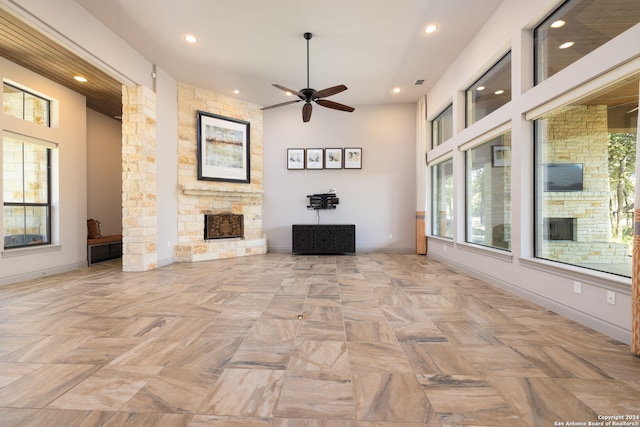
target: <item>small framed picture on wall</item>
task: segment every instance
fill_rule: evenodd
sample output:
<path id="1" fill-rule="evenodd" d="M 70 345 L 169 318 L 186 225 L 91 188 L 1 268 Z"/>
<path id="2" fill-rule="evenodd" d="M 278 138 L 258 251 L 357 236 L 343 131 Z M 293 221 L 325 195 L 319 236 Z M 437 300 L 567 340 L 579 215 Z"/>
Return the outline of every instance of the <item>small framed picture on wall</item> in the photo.
<path id="1" fill-rule="evenodd" d="M 325 169 L 342 169 L 343 165 L 343 150 L 340 148 L 326 148 L 324 152 L 325 155 L 324 164 Z"/>
<path id="2" fill-rule="evenodd" d="M 305 150 L 301 148 L 291 148 L 287 150 L 287 169 L 292 170 L 301 170 L 305 168 Z"/>
<path id="3" fill-rule="evenodd" d="M 324 149 L 320 148 L 307 148 L 306 151 L 306 169 L 323 169 Z"/>
<path id="4" fill-rule="evenodd" d="M 344 169 L 362 169 L 362 148 L 344 148 Z"/>

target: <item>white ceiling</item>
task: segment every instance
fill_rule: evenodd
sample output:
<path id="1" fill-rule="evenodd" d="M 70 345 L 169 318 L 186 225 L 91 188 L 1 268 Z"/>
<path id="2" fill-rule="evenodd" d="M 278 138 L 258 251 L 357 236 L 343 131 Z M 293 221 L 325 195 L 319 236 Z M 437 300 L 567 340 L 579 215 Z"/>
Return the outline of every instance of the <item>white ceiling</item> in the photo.
<path id="1" fill-rule="evenodd" d="M 330 100 L 350 105 L 414 102 L 427 92 L 500 4 L 502 0 L 194 0 L 75 0 L 143 55 L 179 81 L 265 106 L 291 100 L 271 85 L 275 83 L 298 90 L 306 87 L 306 40 L 302 37 L 305 32 L 314 33 L 310 43 L 310 86 L 318 90 L 343 83 L 350 89 L 334 96 Z M 182 39 L 189 32 L 198 38 L 196 45 L 189 45 Z M 423 31 L 431 22 L 439 26 L 438 32 L 428 35 Z M 424 79 L 424 86 L 415 86 L 414 81 Z M 393 87 L 402 88 L 399 94 L 392 94 Z"/>

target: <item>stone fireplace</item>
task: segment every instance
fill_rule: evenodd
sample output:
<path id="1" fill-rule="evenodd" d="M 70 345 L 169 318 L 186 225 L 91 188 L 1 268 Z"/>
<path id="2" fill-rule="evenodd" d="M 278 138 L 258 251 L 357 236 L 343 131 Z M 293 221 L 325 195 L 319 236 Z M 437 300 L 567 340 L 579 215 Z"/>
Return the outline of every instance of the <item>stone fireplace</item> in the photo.
<path id="1" fill-rule="evenodd" d="M 176 246 L 176 260 L 180 262 L 193 262 L 266 253 L 266 240 L 262 231 L 262 190 L 246 189 L 210 189 L 204 184 L 199 186 L 182 186 L 179 198 L 180 206 L 178 218 L 180 244 Z M 243 217 L 243 238 L 232 237 L 205 239 L 203 231 L 203 218 L 207 215 L 231 215 Z M 229 227 L 229 225 L 218 224 L 222 227 Z"/>
<path id="2" fill-rule="evenodd" d="M 262 225 L 262 210 L 263 192 L 262 187 L 263 147 L 262 115 L 259 106 L 180 83 L 178 87 L 179 140 L 178 243 L 175 247 L 175 261 L 180 262 L 193 262 L 253 255 L 266 253 L 267 247 Z M 197 117 L 195 113 L 199 110 L 250 122 L 250 183 L 241 183 L 201 180 L 197 180 Z M 242 235 L 224 236 L 213 238 L 205 238 L 205 215 L 226 216 L 226 220 L 218 221 L 216 230 L 233 234 L 234 225 L 230 222 L 242 217 Z"/>

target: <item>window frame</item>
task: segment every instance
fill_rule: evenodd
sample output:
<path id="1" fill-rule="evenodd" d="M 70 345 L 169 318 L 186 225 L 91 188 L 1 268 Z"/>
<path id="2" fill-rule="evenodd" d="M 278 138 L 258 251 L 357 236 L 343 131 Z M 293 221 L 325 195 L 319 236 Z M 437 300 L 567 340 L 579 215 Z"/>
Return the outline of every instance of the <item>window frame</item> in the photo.
<path id="1" fill-rule="evenodd" d="M 510 49 L 506 52 L 472 83 L 464 90 L 464 106 L 465 128 L 469 128 L 469 127 L 490 115 L 498 109 L 512 101 L 513 97 L 513 91 L 512 87 L 513 83 L 513 78 L 511 70 L 512 68 L 512 50 Z M 508 86 L 509 94 L 509 100 L 503 103 L 498 107 L 478 119 L 474 118 L 474 122 L 470 122 L 470 104 L 469 99 L 472 88 L 476 86 L 486 77 L 496 70 L 496 67 L 509 56 L 508 66 L 509 72 L 509 82 Z"/>
<path id="2" fill-rule="evenodd" d="M 590 243 L 599 242 L 597 239 L 584 241 L 578 239 L 576 232 L 582 230 L 583 225 L 579 222 L 580 218 L 575 216 L 573 240 L 559 239 L 546 239 L 545 221 L 549 218 L 565 218 L 561 216 L 553 217 L 545 217 L 545 201 L 544 196 L 546 192 L 564 193 L 568 191 L 588 193 L 593 192 L 585 183 L 590 178 L 585 169 L 583 179 L 584 187 L 580 190 L 554 190 L 546 191 L 544 181 L 545 166 L 551 163 L 551 159 L 543 157 L 541 138 L 543 138 L 546 131 L 544 118 L 568 106 L 581 102 L 599 94 L 606 93 L 611 87 L 628 79 L 633 79 L 637 82 L 640 77 L 640 72 L 636 71 L 630 74 L 620 74 L 616 72 L 612 72 L 588 84 L 584 84 L 560 98 L 555 99 L 526 114 L 526 119 L 532 122 L 533 149 L 532 176 L 533 217 L 532 260 L 554 264 L 558 268 L 577 268 L 628 279 L 631 275 L 610 268 L 596 267 L 597 263 L 591 266 L 589 262 L 580 263 L 547 256 L 543 253 L 549 243 L 554 241 L 563 242 Z M 580 158 L 570 157 L 570 162 L 556 162 L 569 164 L 582 163 Z M 636 132 L 636 145 L 640 143 L 640 134 Z M 616 240 L 609 239 L 606 243 L 613 244 L 619 244 Z M 640 89 L 635 95 L 640 105 Z M 613 265 L 617 263 L 604 262 L 599 264 Z M 613 133 L 608 129 L 607 136 Z M 636 194 L 640 188 L 635 188 Z M 638 159 L 634 165 L 638 166 Z"/>
<path id="3" fill-rule="evenodd" d="M 564 0 L 554 9 L 541 20 L 538 24 L 533 27 L 531 31 L 533 54 L 533 86 L 536 86 L 575 63 L 603 45 L 614 39 L 627 30 L 638 23 L 628 26 L 619 25 L 615 28 L 622 29 L 612 36 L 590 50 L 586 50 L 574 60 L 551 74 L 546 70 L 539 72 L 539 65 L 543 55 L 541 54 L 539 46 L 540 38 L 539 31 L 547 26 L 554 21 L 567 19 L 564 15 L 556 16 L 562 10 L 576 5 L 581 0 Z M 594 25 L 594 22 L 588 22 L 580 21 L 580 28 L 586 28 L 591 29 L 590 25 Z M 611 16 L 598 16 L 598 20 L 607 19 L 611 20 Z M 580 33 L 576 39 L 585 38 L 585 34 Z M 602 31 L 592 30 L 592 33 L 604 34 Z M 595 0 L 594 5 L 600 1 L 604 4 L 607 0 Z M 551 60 L 547 57 L 545 63 L 549 64 Z M 540 74 L 547 74 L 543 77 L 538 75 Z M 573 41 L 567 38 L 566 41 Z"/>
<path id="4" fill-rule="evenodd" d="M 511 241 L 513 214 L 513 205 L 509 209 L 509 243 L 508 247 L 503 247 L 472 241 L 469 236 L 470 226 L 470 215 L 472 210 L 470 201 L 470 178 L 468 175 L 469 169 L 470 153 L 480 147 L 488 145 L 492 149 L 491 170 L 495 168 L 507 167 L 510 176 L 512 172 L 512 162 L 510 158 L 508 165 L 497 165 L 493 156 L 493 147 L 499 146 L 508 148 L 511 152 L 512 134 L 510 127 L 480 142 L 467 147 L 463 151 L 464 165 L 465 169 L 464 180 L 464 200 L 465 212 L 464 239 L 465 243 L 506 252 L 511 253 L 512 249 L 511 245 Z M 511 177 L 509 177 L 509 202 L 511 205 L 513 187 L 513 183 Z M 503 145 L 508 136 L 509 145 Z M 495 144 L 499 141 L 500 145 Z"/>
<path id="5" fill-rule="evenodd" d="M 46 230 L 46 238 L 42 242 L 32 243 L 27 243 L 26 240 L 23 244 L 19 245 L 6 246 L 3 241 L 3 248 L 5 251 L 28 247 L 51 245 L 53 240 L 51 235 L 52 225 L 52 161 L 53 155 L 51 147 L 43 146 L 46 150 L 47 190 L 46 195 L 47 199 L 47 203 L 24 202 L 24 197 L 22 202 L 7 202 L 3 200 L 3 209 L 6 207 L 22 207 L 26 210 L 33 207 L 37 208 L 42 207 L 46 207 L 46 218 L 45 222 Z M 24 144 L 39 145 L 35 143 L 27 141 L 23 138 L 17 135 L 10 137 L 21 142 L 24 148 Z M 25 167 L 24 155 L 22 158 L 21 170 L 24 171 Z M 25 226 L 22 235 L 26 236 L 28 234 Z M 24 175 L 22 183 L 25 187 Z M 2 142 L 4 145 L 4 137 Z M 3 228 L 4 231 L 4 223 Z"/>
<path id="6" fill-rule="evenodd" d="M 436 228 L 436 221 L 438 221 L 438 216 L 435 210 L 439 205 L 436 201 L 436 182 L 435 176 L 437 168 L 442 167 L 447 163 L 450 163 L 451 167 L 451 179 L 455 181 L 454 161 L 452 157 L 449 157 L 431 165 L 430 164 L 431 174 L 431 216 L 432 220 L 431 225 L 431 234 L 432 236 L 448 240 L 453 241 L 455 233 L 454 234 L 455 226 L 455 215 L 454 208 L 455 200 L 452 199 L 456 196 L 452 194 L 451 219 L 451 235 L 435 234 Z M 455 192 L 455 182 L 452 183 L 452 192 Z"/>
<path id="7" fill-rule="evenodd" d="M 451 103 L 446 107 L 435 117 L 431 121 L 431 141 L 432 149 L 437 147 L 441 145 L 445 142 L 453 137 L 453 103 Z M 442 129 L 442 120 L 448 112 L 450 113 L 451 119 L 451 136 L 448 138 L 440 140 L 439 138 L 436 138 L 435 126 L 433 125 L 437 124 L 440 129 Z"/>
<path id="8" fill-rule="evenodd" d="M 25 119 L 26 113 L 26 95 L 29 95 L 40 100 L 45 102 L 47 106 L 45 118 L 45 123 L 42 124 L 42 126 L 51 128 L 51 118 L 52 100 L 45 97 L 37 94 L 32 91 L 6 81 L 3 81 L 3 95 L 4 93 L 4 87 L 7 86 L 21 93 L 22 95 L 22 120 L 39 125 L 37 122 Z M 19 118 L 15 116 L 11 117 Z"/>

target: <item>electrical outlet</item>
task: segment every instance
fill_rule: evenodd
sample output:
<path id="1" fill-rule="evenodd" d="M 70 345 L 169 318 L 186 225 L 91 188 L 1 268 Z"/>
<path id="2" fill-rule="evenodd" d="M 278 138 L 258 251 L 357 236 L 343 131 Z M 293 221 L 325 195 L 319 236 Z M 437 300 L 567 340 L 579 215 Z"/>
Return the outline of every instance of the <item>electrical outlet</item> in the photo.
<path id="1" fill-rule="evenodd" d="M 388 236 L 390 240 L 393 238 L 393 235 L 390 233 Z"/>
<path id="2" fill-rule="evenodd" d="M 443 245 L 443 251 L 446 251 L 446 245 Z"/>
<path id="3" fill-rule="evenodd" d="M 611 305 L 616 305 L 616 296 L 615 292 L 611 291 L 607 291 L 607 303 Z"/>
<path id="4" fill-rule="evenodd" d="M 574 281 L 573 284 L 574 293 L 579 294 L 581 294 L 582 290 L 581 286 L 581 282 L 577 281 Z"/>

